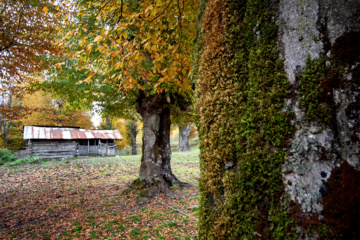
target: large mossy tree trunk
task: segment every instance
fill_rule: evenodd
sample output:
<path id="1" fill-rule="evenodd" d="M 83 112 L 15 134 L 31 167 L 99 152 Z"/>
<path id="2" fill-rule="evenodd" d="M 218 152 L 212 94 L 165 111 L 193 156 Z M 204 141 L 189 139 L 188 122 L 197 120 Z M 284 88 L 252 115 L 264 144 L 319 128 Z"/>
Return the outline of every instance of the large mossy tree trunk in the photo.
<path id="1" fill-rule="evenodd" d="M 360 235 L 360 78 L 360 33 L 359 16 L 360 2 L 355 0 L 282 0 L 248 1 L 225 0 L 208 0 L 205 10 L 202 27 L 202 38 L 203 48 L 197 85 L 196 120 L 200 142 L 200 162 L 201 170 L 199 184 L 200 200 L 199 239 L 359 239 Z"/>
<path id="2" fill-rule="evenodd" d="M 190 124 L 187 124 L 183 125 L 178 125 L 179 129 L 179 151 L 183 152 L 190 151 L 189 140 L 190 135 L 192 130 L 194 127 L 194 126 Z"/>
<path id="3" fill-rule="evenodd" d="M 170 109 L 166 105 L 166 99 L 161 96 L 157 95 L 155 96 L 145 97 L 141 100 L 137 109 L 143 120 L 143 143 L 141 163 L 139 174 L 139 180 L 147 186 L 155 186 L 162 192 L 166 193 L 169 187 L 175 184 L 182 186 L 188 185 L 187 183 L 180 181 L 173 173 L 171 167 L 170 126 L 171 122 L 170 117 Z"/>

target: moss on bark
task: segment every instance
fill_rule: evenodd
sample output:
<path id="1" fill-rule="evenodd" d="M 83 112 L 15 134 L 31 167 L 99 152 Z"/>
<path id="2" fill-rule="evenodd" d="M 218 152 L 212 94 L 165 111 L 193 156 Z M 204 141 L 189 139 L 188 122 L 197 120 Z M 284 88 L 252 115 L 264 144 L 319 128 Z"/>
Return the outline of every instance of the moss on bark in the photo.
<path id="1" fill-rule="evenodd" d="M 201 145 L 201 177 L 199 182 L 201 197 L 199 239 L 293 239 L 293 221 L 289 219 L 285 210 L 286 204 L 282 180 L 282 164 L 286 158 L 286 147 L 293 130 L 290 120 L 291 113 L 286 111 L 284 101 L 287 96 L 288 83 L 283 68 L 283 62 L 279 57 L 277 46 L 276 1 L 208 1 L 203 22 L 203 34 L 204 50 L 202 57 L 200 76 L 197 86 L 198 99 L 195 106 L 197 114 L 197 125 L 200 133 Z"/>

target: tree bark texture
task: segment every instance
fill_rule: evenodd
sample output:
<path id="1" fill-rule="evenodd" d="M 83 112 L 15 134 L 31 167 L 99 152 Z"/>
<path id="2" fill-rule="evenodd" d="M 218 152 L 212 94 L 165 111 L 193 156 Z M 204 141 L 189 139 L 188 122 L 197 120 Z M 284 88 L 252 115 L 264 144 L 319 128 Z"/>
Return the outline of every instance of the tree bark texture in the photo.
<path id="1" fill-rule="evenodd" d="M 167 188 L 175 184 L 184 184 L 173 173 L 171 167 L 170 126 L 171 121 L 170 118 L 170 109 L 163 106 L 167 99 L 164 99 L 160 96 L 152 96 L 143 98 L 140 104 L 137 108 L 137 110 L 140 114 L 143 120 L 143 143 L 141 163 L 139 174 L 139 178 L 141 182 L 144 182 L 148 185 L 154 185 L 160 188 L 161 191 L 166 191 Z"/>
<path id="2" fill-rule="evenodd" d="M 289 155 L 283 170 L 286 191 L 293 202 L 297 203 L 303 213 L 299 214 L 305 219 L 311 217 L 321 219 L 330 227 L 332 233 L 343 235 L 343 239 L 354 239 L 360 237 L 359 222 L 360 212 L 356 211 L 351 213 L 343 208 L 330 203 L 343 199 L 342 203 L 350 209 L 360 205 L 360 200 L 352 201 L 353 197 L 359 199 L 360 182 L 355 183 L 346 179 L 359 179 L 360 172 L 360 77 L 360 17 L 359 13 L 360 1 L 331 0 L 304 1 L 303 5 L 298 1 L 289 1 L 281 0 L 279 8 L 279 38 L 281 55 L 284 60 L 284 68 L 294 96 L 287 100 L 287 108 L 295 114 L 294 122 L 296 130 L 290 143 Z M 314 91 L 309 83 L 316 77 L 319 91 Z M 318 98 L 313 98 L 317 104 L 305 100 L 313 94 L 318 94 Z M 340 184 L 336 186 L 331 184 L 335 177 Z M 341 177 L 336 175 L 340 171 L 344 173 Z M 319 40 L 313 37 L 319 35 Z"/>
<path id="3" fill-rule="evenodd" d="M 200 158 L 201 174 L 199 182 L 200 204 L 199 239 L 360 239 L 360 125 L 360 0 L 295 0 L 265 1 L 208 0 L 202 26 L 203 51 L 197 90 L 196 117 L 200 140 Z"/>
<path id="4" fill-rule="evenodd" d="M 190 151 L 189 142 L 189 138 L 191 131 L 192 130 L 194 126 L 190 124 L 185 124 L 187 125 L 179 125 L 179 151 L 183 152 Z"/>

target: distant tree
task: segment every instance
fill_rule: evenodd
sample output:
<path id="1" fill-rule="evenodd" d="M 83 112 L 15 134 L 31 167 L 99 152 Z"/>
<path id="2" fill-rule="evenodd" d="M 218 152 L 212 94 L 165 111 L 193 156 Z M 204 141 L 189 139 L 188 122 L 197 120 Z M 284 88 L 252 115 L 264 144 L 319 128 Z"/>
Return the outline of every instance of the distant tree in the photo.
<path id="1" fill-rule="evenodd" d="M 121 140 L 117 140 L 117 145 L 118 149 L 122 149 L 130 145 L 128 144 L 132 141 L 129 138 L 128 130 L 127 130 L 125 121 L 121 119 L 117 119 L 114 124 L 114 128 L 119 130 L 120 133 L 123 139 Z"/>
<path id="2" fill-rule="evenodd" d="M 178 110 L 179 111 L 174 112 L 171 119 L 172 123 L 177 125 L 179 129 L 179 151 L 183 152 L 188 151 L 190 151 L 189 140 L 191 133 L 195 126 L 192 121 L 192 114 L 191 107 L 189 107 L 186 111 L 182 111 Z"/>
<path id="3" fill-rule="evenodd" d="M 90 114 L 86 112 L 78 110 L 73 110 L 68 108 L 68 103 L 64 99 L 60 98 L 52 98 L 50 94 L 45 93 L 41 91 L 37 91 L 39 92 L 25 94 L 23 104 L 26 109 L 32 113 L 26 115 L 21 119 L 20 119 L 23 125 L 36 125 L 59 126 L 75 126 L 87 129 L 93 128 Z"/>
<path id="4" fill-rule="evenodd" d="M 7 142 L 9 133 L 11 129 L 12 125 L 15 120 L 19 118 L 22 113 L 22 107 L 20 106 L 19 99 L 17 99 L 13 96 L 11 92 L 5 93 L 7 92 L 1 94 L 0 101 L 1 108 L 0 117 L 0 130 L 1 134 L 0 136 L 3 142 L 3 146 L 7 146 Z"/>
<path id="5" fill-rule="evenodd" d="M 113 116 L 112 118 L 109 114 L 108 117 L 107 115 L 100 124 L 98 128 L 100 129 L 109 130 L 114 129 L 113 122 Z"/>
<path id="6" fill-rule="evenodd" d="M 23 139 L 23 125 L 21 121 L 17 120 L 13 121 L 12 121 L 10 130 L 8 135 L 7 144 L 3 146 L 6 147 L 10 149 L 15 151 L 21 149 L 19 148 L 25 147 L 25 142 Z"/>
<path id="7" fill-rule="evenodd" d="M 179 151 L 183 152 L 188 151 L 190 151 L 190 147 L 189 142 L 190 136 L 195 126 L 194 124 L 189 123 L 184 125 L 179 124 Z"/>
<path id="8" fill-rule="evenodd" d="M 129 138 L 131 142 L 132 151 L 132 155 L 137 155 L 136 139 L 138 132 L 139 134 L 138 124 L 137 122 L 132 120 L 128 120 L 127 122 L 126 120 L 126 126 L 128 133 Z"/>

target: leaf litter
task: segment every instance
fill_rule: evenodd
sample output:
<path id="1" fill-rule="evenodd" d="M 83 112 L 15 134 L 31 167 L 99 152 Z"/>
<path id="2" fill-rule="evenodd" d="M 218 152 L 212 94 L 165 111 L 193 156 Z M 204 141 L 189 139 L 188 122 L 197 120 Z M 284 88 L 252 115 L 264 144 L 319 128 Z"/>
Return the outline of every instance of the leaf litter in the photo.
<path id="1" fill-rule="evenodd" d="M 124 156 L 120 157 L 104 158 L 99 157 L 57 161 L 55 160 L 40 164 L 15 167 L 0 167 L 0 239 L 197 239 L 197 222 L 192 219 L 198 219 L 199 193 L 197 187 L 190 189 L 179 189 L 175 186 L 171 189 L 173 193 L 171 198 L 162 195 L 152 198 L 145 198 L 128 191 L 124 192 L 137 177 L 140 164 L 140 156 Z M 199 175 L 199 164 L 198 151 L 187 153 L 174 153 L 172 160 L 173 171 L 181 180 L 189 182 L 196 186 Z"/>

